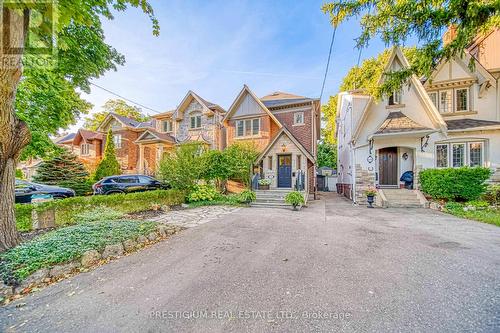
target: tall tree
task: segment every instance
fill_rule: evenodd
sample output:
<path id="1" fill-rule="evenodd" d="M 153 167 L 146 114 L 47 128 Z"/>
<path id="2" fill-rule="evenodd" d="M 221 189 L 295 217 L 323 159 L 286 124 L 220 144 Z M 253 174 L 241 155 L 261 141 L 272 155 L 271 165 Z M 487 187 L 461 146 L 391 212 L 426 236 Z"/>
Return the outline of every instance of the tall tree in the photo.
<path id="1" fill-rule="evenodd" d="M 435 0 L 431 1 L 413 0 L 336 0 L 323 5 L 323 11 L 330 14 L 331 23 L 335 26 L 350 18 L 361 16 L 361 33 L 357 41 L 357 47 L 366 47 L 371 39 L 378 36 L 388 45 L 404 45 L 407 40 L 413 36 L 417 37 L 420 45 L 417 50 L 417 56 L 410 68 L 388 73 L 385 81 L 380 90 L 384 94 L 401 87 L 412 74 L 421 73 L 428 77 L 439 61 L 443 59 L 447 60 L 455 56 L 460 56 L 477 35 L 485 32 L 494 27 L 500 27 L 500 8 L 498 0 Z M 445 46 L 440 37 L 449 26 L 454 26 L 456 33 L 455 38 Z"/>
<path id="2" fill-rule="evenodd" d="M 146 121 L 150 118 L 142 113 L 142 109 L 138 107 L 127 104 L 124 100 L 120 99 L 109 99 L 103 106 L 103 111 L 94 113 L 89 117 L 86 118 L 83 127 L 90 130 L 96 130 L 110 112 L 136 120 L 141 122 Z"/>
<path id="3" fill-rule="evenodd" d="M 347 74 L 342 80 L 339 90 L 341 92 L 356 89 L 362 89 L 365 93 L 377 98 L 381 97 L 381 91 L 378 82 L 383 73 L 391 51 L 388 48 L 375 57 L 369 58 L 364 60 L 360 67 L 352 67 Z M 328 103 L 322 106 L 323 119 L 326 125 L 322 130 L 323 137 L 326 143 L 332 144 L 336 144 L 335 131 L 335 122 L 337 107 L 337 101 L 338 95 L 330 96 Z M 403 48 L 402 50 L 405 56 L 411 64 L 415 61 L 417 54 L 416 48 Z"/>
<path id="4" fill-rule="evenodd" d="M 58 41 L 60 51 L 71 50 L 74 57 L 67 56 L 61 60 L 61 74 L 66 71 L 72 74 L 61 76 L 72 84 L 66 88 L 74 93 L 77 88 L 88 90 L 90 79 L 97 77 L 110 68 L 106 64 L 96 62 L 103 59 L 113 64 L 113 57 L 98 57 L 93 67 L 80 69 L 80 61 L 92 59 L 93 50 L 82 50 L 74 36 L 79 36 L 79 32 L 71 34 L 72 30 L 90 33 L 94 30 L 101 31 L 101 18 L 113 19 L 112 10 L 124 11 L 128 5 L 139 8 L 151 18 L 155 35 L 159 33 L 159 27 L 151 6 L 146 0 L 111 0 L 107 1 L 93 0 L 60 0 L 52 4 L 57 6 L 57 25 L 42 16 L 53 9 L 44 2 L 32 2 L 18 1 L 2 3 L 2 30 L 4 47 L 1 48 L 0 55 L 2 62 L 0 69 L 0 194 L 0 252 L 16 245 L 20 239 L 15 225 L 14 198 L 15 167 L 22 151 L 31 141 L 31 134 L 25 117 L 16 115 L 16 95 L 23 73 L 23 61 L 29 57 L 25 47 L 28 35 L 39 37 L 34 39 L 38 42 L 53 40 L 53 33 L 65 37 Z M 75 114 L 82 108 L 72 107 L 64 109 L 68 112 L 61 112 L 55 109 L 46 116 L 45 110 L 31 116 L 43 119 L 40 123 L 50 126 L 52 117 L 61 123 L 74 121 Z M 54 99 L 54 95 L 39 103 L 49 107 Z M 93 34 L 94 38 L 103 40 L 104 36 Z M 38 18 L 33 21 L 31 13 Z"/>
<path id="5" fill-rule="evenodd" d="M 74 154 L 64 149 L 52 157 L 45 160 L 39 165 L 33 178 L 34 181 L 50 185 L 55 185 L 72 188 L 78 195 L 83 195 L 89 192 L 91 189 L 89 185 L 88 178 L 89 174 L 82 163 L 77 158 Z"/>
<path id="6" fill-rule="evenodd" d="M 95 172 L 94 176 L 94 180 L 97 181 L 103 178 L 108 176 L 117 175 L 121 173 L 120 165 L 117 159 L 116 154 L 115 146 L 112 132 L 110 127 L 107 134 L 105 148 L 103 158 L 98 165 Z"/>
<path id="7" fill-rule="evenodd" d="M 338 168 L 337 167 L 337 148 L 335 144 L 331 144 L 323 142 L 319 144 L 318 145 L 318 149 L 317 162 L 319 167 L 324 167 L 322 166 L 330 167 L 334 169 Z"/>

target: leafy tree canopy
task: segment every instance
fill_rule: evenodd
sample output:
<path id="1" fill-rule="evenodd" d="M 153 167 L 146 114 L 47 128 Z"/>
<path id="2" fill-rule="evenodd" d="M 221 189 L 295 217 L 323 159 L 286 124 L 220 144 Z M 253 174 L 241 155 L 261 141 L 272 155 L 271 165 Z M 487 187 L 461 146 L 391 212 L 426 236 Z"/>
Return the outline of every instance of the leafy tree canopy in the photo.
<path id="1" fill-rule="evenodd" d="M 95 131 L 110 112 L 133 119 L 139 121 L 146 121 L 149 119 L 148 116 L 144 115 L 141 108 L 127 104 L 124 100 L 120 99 L 109 99 L 103 106 L 103 111 L 93 114 L 85 119 L 84 128 Z"/>
<path id="2" fill-rule="evenodd" d="M 356 89 L 362 89 L 366 93 L 379 99 L 380 93 L 378 82 L 388 62 L 391 50 L 387 49 L 375 57 L 369 58 L 363 61 L 360 67 L 352 67 L 342 81 L 339 90 L 341 92 Z M 322 106 L 323 119 L 326 124 L 323 130 L 323 137 L 326 142 L 332 144 L 336 143 L 335 132 L 335 120 L 336 116 L 338 95 L 330 96 L 328 103 Z M 403 53 L 411 65 L 414 62 L 417 55 L 417 48 L 402 48 Z"/>
<path id="3" fill-rule="evenodd" d="M 462 55 L 466 48 L 478 34 L 484 33 L 494 27 L 500 27 L 500 7 L 497 0 L 435 0 L 431 1 L 401 0 L 397 1 L 387 0 L 336 0 L 323 5 L 322 9 L 325 13 L 329 13 L 332 25 L 336 26 L 349 18 L 361 16 L 361 33 L 357 40 L 357 47 L 366 47 L 372 38 L 379 37 L 388 45 L 403 45 L 412 35 L 417 37 L 420 45 L 417 49 L 417 54 L 410 68 L 387 74 L 386 80 L 380 91 L 386 94 L 400 87 L 413 74 L 422 74 L 428 77 L 440 60 Z M 445 30 L 452 25 L 456 28 L 456 36 L 448 45 L 443 45 L 441 37 Z"/>
<path id="4" fill-rule="evenodd" d="M 318 150 L 317 159 L 318 167 L 324 167 L 322 166 L 330 167 L 334 169 L 338 168 L 337 167 L 337 148 L 335 144 L 332 144 L 323 142 L 318 145 Z"/>

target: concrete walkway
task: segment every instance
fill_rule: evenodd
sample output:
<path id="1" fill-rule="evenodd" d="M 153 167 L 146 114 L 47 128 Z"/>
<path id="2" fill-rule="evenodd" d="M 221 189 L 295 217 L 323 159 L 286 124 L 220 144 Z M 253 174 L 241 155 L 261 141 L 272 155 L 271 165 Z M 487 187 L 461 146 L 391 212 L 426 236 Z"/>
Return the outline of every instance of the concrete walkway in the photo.
<path id="1" fill-rule="evenodd" d="M 299 212 L 281 209 L 243 208 L 212 221 L 183 231 L 167 241 L 99 268 L 54 285 L 0 310 L 0 331 L 15 332 L 353 332 L 456 332 L 460 331 L 495 332 L 500 331 L 500 228 L 423 209 L 370 209 L 354 206 L 332 193 Z"/>

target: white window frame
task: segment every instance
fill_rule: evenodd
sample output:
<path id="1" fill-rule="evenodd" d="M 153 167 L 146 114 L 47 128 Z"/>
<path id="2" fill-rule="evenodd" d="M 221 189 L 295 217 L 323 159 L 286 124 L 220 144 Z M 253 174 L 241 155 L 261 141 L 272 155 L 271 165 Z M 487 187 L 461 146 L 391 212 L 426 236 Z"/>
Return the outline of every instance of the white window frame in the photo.
<path id="1" fill-rule="evenodd" d="M 437 109 L 439 106 L 439 92 L 437 91 L 432 91 L 434 92 L 429 92 L 428 94 L 431 101 Z M 432 100 L 434 99 L 430 96 L 435 96 L 435 100 Z"/>
<path id="2" fill-rule="evenodd" d="M 449 167 L 450 163 L 450 145 L 446 143 L 447 144 L 436 144 L 435 147 L 435 160 L 436 168 L 445 168 Z M 438 163 L 438 157 L 437 150 L 438 146 L 445 146 L 446 148 L 446 165 L 444 166 L 439 166 Z"/>
<path id="3" fill-rule="evenodd" d="M 163 133 L 169 133 L 173 131 L 173 124 L 172 120 L 163 120 L 162 123 L 162 128 L 161 128 Z M 167 127 L 167 130 L 165 130 L 165 127 Z M 166 125 L 168 126 L 165 126 Z"/>
<path id="4" fill-rule="evenodd" d="M 388 105 L 400 105 L 402 104 L 402 91 L 400 90 L 394 90 L 390 96 L 389 97 L 387 103 L 388 101 Z M 392 96 L 392 104 L 390 102 Z"/>
<path id="5" fill-rule="evenodd" d="M 301 125 L 305 124 L 305 116 L 303 111 L 301 112 L 295 112 L 293 115 L 293 125 Z M 299 123 L 297 120 L 297 116 L 301 116 L 301 120 Z"/>
<path id="6" fill-rule="evenodd" d="M 260 136 L 261 123 L 261 119 L 260 117 L 258 118 L 249 118 L 238 120 L 236 121 L 235 126 L 235 137 L 239 138 L 256 137 Z M 242 134 L 240 135 L 238 131 L 240 123 L 241 125 L 242 123 Z M 258 124 L 256 133 L 253 131 L 257 128 L 253 125 Z M 247 124 L 250 124 L 250 128 L 247 128 Z M 247 130 L 249 134 L 245 134 L 247 133 Z M 258 122 L 254 121 L 258 120 Z"/>
<path id="7" fill-rule="evenodd" d="M 485 154 L 485 147 L 484 142 L 470 141 L 471 142 L 467 142 L 467 147 L 468 165 L 472 167 L 471 162 L 471 145 L 474 144 L 479 144 L 481 148 L 481 154 L 480 159 L 481 157 L 480 164 L 477 166 L 481 167 L 484 166 Z"/>
<path id="8" fill-rule="evenodd" d="M 454 168 L 462 167 L 468 165 L 467 162 L 467 146 L 465 142 L 458 142 L 456 143 L 452 143 L 451 146 L 450 153 L 451 151 L 450 158 L 450 166 Z M 462 162 L 463 162 L 461 166 L 455 166 L 453 162 L 454 162 L 453 157 L 453 150 L 454 146 L 462 146 L 464 147 L 463 152 Z"/>
<path id="9" fill-rule="evenodd" d="M 90 144 L 86 143 L 82 143 L 80 146 L 80 155 L 82 156 L 86 156 L 90 155 Z"/>
<path id="10" fill-rule="evenodd" d="M 452 89 L 447 89 L 445 90 L 440 90 L 438 93 L 439 97 L 438 101 L 439 101 L 438 111 L 443 114 L 448 114 L 453 113 L 454 107 L 453 109 L 453 105 L 454 97 L 453 99 L 454 94 Z M 447 111 L 443 111 L 441 103 L 442 103 L 442 93 L 446 93 L 450 95 L 450 99 L 449 100 L 450 103 L 448 109 L 447 107 Z"/>
<path id="11" fill-rule="evenodd" d="M 114 134 L 113 137 L 113 141 L 115 145 L 116 148 L 122 148 L 122 135 L 120 134 Z"/>
<path id="12" fill-rule="evenodd" d="M 202 123 L 201 114 L 190 115 L 190 129 L 198 129 L 202 128 Z M 194 127 L 193 128 L 193 123 L 192 119 L 194 118 L 195 119 L 194 123 Z M 198 120 L 199 118 L 199 122 L 198 124 Z"/>
<path id="13" fill-rule="evenodd" d="M 470 101 L 469 97 L 470 93 L 469 92 L 469 88 L 458 88 L 454 90 L 455 104 L 454 112 L 468 112 L 470 107 L 469 106 Z M 464 90 L 466 91 L 466 109 L 464 110 L 458 110 L 459 103 L 458 102 L 458 92 Z"/>

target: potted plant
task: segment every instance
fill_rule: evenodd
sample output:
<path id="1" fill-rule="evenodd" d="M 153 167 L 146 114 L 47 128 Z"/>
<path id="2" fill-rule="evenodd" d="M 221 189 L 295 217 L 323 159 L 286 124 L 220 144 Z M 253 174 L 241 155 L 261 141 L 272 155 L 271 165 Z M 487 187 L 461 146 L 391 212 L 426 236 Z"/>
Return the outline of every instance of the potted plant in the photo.
<path id="1" fill-rule="evenodd" d="M 305 202 L 303 195 L 299 192 L 298 191 L 294 191 L 289 193 L 285 196 L 285 202 L 292 205 L 293 206 L 293 210 L 297 211 L 298 209 L 296 208 L 300 205 L 303 205 Z"/>
<path id="2" fill-rule="evenodd" d="M 377 190 L 374 188 L 371 187 L 364 191 L 365 196 L 366 194 L 368 204 L 368 208 L 374 208 L 372 204 L 373 204 L 374 200 L 374 198 L 377 194 Z"/>
<path id="3" fill-rule="evenodd" d="M 259 190 L 269 190 L 271 182 L 271 180 L 269 179 L 263 178 L 258 180 Z"/>

